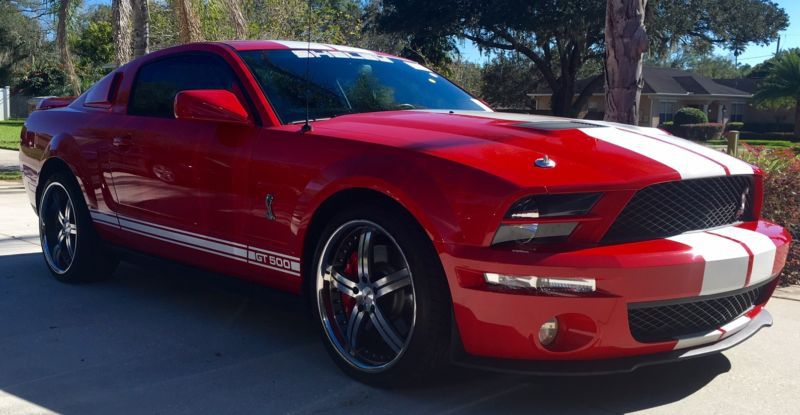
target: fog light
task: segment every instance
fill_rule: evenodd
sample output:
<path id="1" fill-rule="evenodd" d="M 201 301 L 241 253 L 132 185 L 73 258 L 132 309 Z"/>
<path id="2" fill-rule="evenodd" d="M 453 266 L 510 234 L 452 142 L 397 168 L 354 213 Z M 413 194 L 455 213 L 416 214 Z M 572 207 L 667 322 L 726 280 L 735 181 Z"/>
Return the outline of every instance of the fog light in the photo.
<path id="1" fill-rule="evenodd" d="M 582 294 L 596 291 L 596 283 L 595 279 L 583 278 L 548 278 L 532 276 L 516 276 L 493 273 L 484 273 L 484 278 L 487 284 L 501 286 L 513 289 L 531 289 L 554 292 Z"/>
<path id="2" fill-rule="evenodd" d="M 548 346 L 553 343 L 557 335 L 558 331 L 558 319 L 554 317 L 544 323 L 540 328 L 538 336 L 539 338 L 539 342 L 544 346 Z"/>

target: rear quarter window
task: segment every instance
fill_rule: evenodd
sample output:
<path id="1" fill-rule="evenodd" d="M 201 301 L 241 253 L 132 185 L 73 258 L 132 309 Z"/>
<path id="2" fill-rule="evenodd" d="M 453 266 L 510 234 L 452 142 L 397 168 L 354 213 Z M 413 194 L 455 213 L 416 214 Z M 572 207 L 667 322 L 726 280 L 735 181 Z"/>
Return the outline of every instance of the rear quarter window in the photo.
<path id="1" fill-rule="evenodd" d="M 89 90 L 84 101 L 84 105 L 88 107 L 106 108 L 110 108 L 114 100 L 117 90 L 122 79 L 122 72 L 114 72 L 104 77 Z"/>

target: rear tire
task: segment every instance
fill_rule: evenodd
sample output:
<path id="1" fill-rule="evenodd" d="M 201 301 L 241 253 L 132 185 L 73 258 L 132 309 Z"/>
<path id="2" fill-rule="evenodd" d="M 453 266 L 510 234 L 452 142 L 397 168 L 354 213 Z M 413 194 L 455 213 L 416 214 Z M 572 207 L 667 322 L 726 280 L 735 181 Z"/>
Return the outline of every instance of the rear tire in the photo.
<path id="1" fill-rule="evenodd" d="M 330 356 L 343 371 L 360 382 L 378 386 L 410 385 L 446 365 L 450 341 L 451 301 L 443 269 L 431 241 L 413 218 L 404 211 L 387 203 L 371 203 L 352 208 L 335 216 L 322 233 L 315 252 L 313 264 L 305 276 L 310 277 L 314 312 L 322 330 L 322 337 Z"/>
<path id="2" fill-rule="evenodd" d="M 94 228 L 82 194 L 76 181 L 71 175 L 60 172 L 50 177 L 45 184 L 38 205 L 40 239 L 44 258 L 49 270 L 58 281 L 69 283 L 95 281 L 109 278 L 118 264 L 118 259 L 104 248 Z"/>

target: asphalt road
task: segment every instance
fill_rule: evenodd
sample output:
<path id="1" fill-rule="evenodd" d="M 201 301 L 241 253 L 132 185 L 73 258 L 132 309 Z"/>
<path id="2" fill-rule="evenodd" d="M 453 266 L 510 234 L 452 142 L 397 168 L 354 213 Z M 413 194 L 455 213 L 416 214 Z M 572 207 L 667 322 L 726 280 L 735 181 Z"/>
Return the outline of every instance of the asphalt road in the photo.
<path id="1" fill-rule="evenodd" d="M 342 375 L 326 355 L 313 322 L 308 319 L 302 302 L 294 297 L 231 279 L 159 263 L 123 264 L 110 281 L 88 285 L 67 285 L 56 282 L 46 270 L 39 252 L 35 218 L 22 190 L 0 189 L 0 414 L 43 413 L 94 414 L 157 413 L 161 414 L 398 413 L 627 413 L 631 412 L 708 414 L 795 413 L 800 402 L 800 360 L 797 355 L 800 338 L 800 301 L 774 298 L 769 307 L 777 323 L 724 354 L 674 364 L 646 368 L 630 374 L 576 378 L 530 377 L 454 369 L 427 383 L 396 390 L 380 390 L 361 385 Z"/>

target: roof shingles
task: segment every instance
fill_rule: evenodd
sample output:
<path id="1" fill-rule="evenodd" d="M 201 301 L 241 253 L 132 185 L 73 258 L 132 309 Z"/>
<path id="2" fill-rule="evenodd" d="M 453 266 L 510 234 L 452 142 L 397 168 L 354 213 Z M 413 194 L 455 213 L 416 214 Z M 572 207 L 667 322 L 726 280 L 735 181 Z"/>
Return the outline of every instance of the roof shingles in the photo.
<path id="1" fill-rule="evenodd" d="M 750 97 L 753 92 L 743 85 L 741 90 L 734 87 L 740 85 L 734 80 L 716 80 L 690 72 L 674 68 L 651 67 L 647 66 L 643 68 L 644 85 L 643 92 L 644 94 L 689 95 L 730 96 Z M 578 80 L 577 90 L 581 91 L 593 78 Z M 604 87 L 602 83 L 593 91 L 600 94 L 604 93 Z M 548 87 L 536 91 L 537 94 L 551 93 Z"/>

